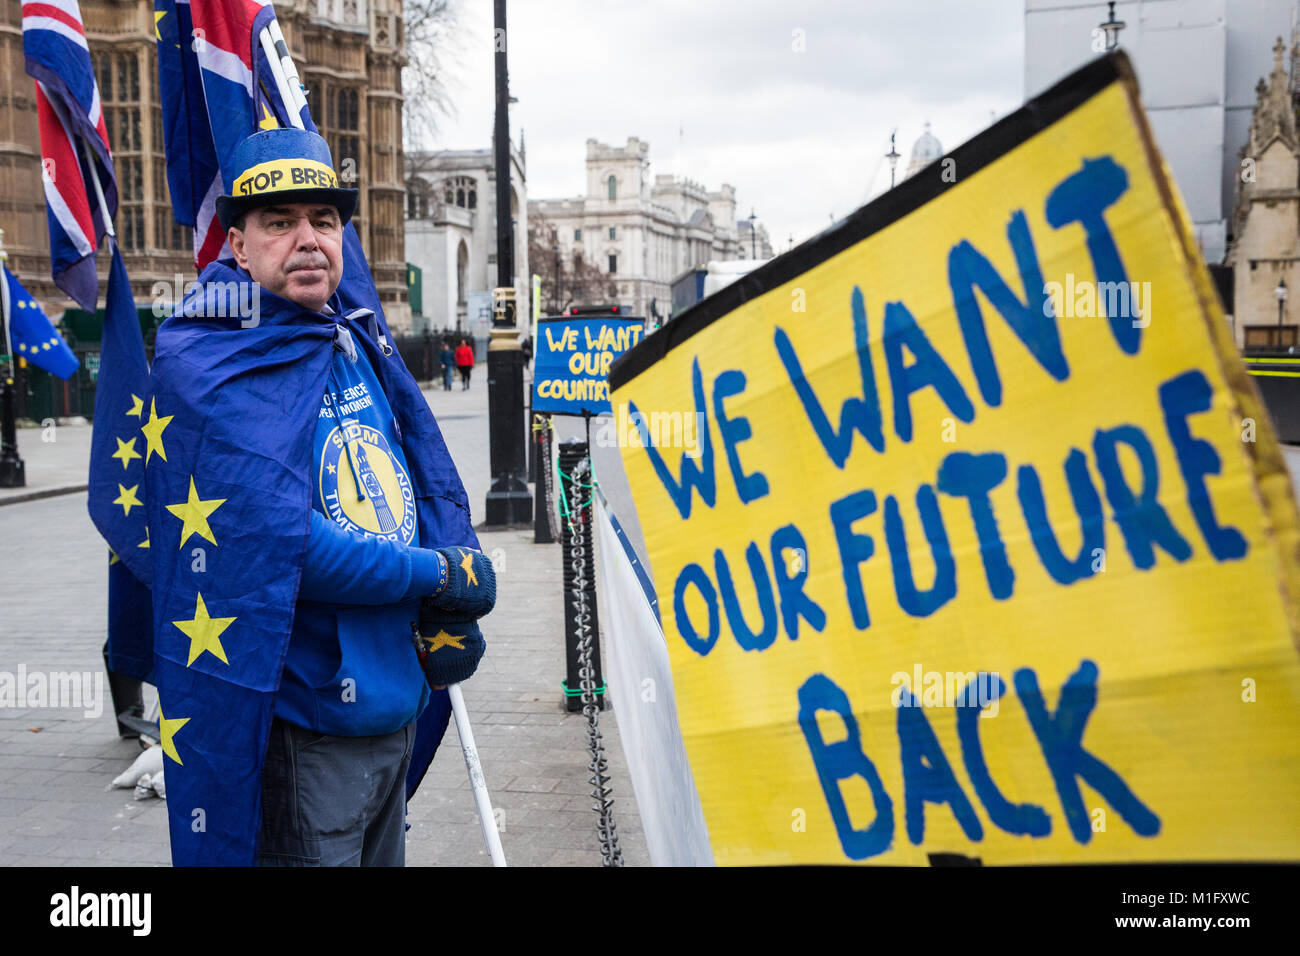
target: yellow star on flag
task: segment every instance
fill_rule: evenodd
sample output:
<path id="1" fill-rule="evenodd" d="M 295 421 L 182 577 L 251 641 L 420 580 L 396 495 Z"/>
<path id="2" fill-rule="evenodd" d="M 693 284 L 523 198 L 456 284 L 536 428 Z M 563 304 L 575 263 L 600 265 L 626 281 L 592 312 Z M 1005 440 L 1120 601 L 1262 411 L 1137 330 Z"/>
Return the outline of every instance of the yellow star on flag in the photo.
<path id="1" fill-rule="evenodd" d="M 195 618 L 189 620 L 173 621 L 173 625 L 191 639 L 187 666 L 191 665 L 205 651 L 210 652 L 225 664 L 230 664 L 218 636 L 237 619 L 236 617 L 218 618 L 210 618 L 200 592 L 196 600 Z"/>
<path id="2" fill-rule="evenodd" d="M 466 635 L 454 636 L 449 634 L 444 630 L 440 630 L 433 638 L 420 638 L 428 645 L 428 652 L 432 653 L 445 646 L 451 646 L 463 650 L 465 649 L 461 642 Z"/>
<path id="3" fill-rule="evenodd" d="M 217 542 L 208 522 L 208 517 L 228 499 L 199 500 L 193 476 L 191 477 L 187 501 L 181 504 L 165 506 L 169 512 L 182 519 L 183 523 L 180 539 L 181 548 L 192 534 L 197 534 L 215 545 Z"/>
<path id="4" fill-rule="evenodd" d="M 133 448 L 137 439 L 133 438 L 128 441 L 124 441 L 119 438 L 115 438 L 118 445 L 118 449 L 111 457 L 117 458 L 121 459 L 124 470 L 128 468 L 131 459 L 143 457 Z"/>
<path id="5" fill-rule="evenodd" d="M 166 15 L 166 11 L 161 11 L 155 10 L 154 14 L 155 18 L 155 35 L 157 40 L 161 41 L 162 39 L 159 27 L 159 24 Z"/>
<path id="6" fill-rule="evenodd" d="M 110 546 L 109 550 L 110 558 L 109 565 L 116 563 L 121 560 L 116 554 L 114 550 Z"/>
<path id="7" fill-rule="evenodd" d="M 171 758 L 180 765 L 184 765 L 175 747 L 173 737 L 191 718 L 177 718 L 169 719 L 164 717 L 160 705 L 159 715 L 160 745 L 165 755 Z"/>
<path id="8" fill-rule="evenodd" d="M 132 393 L 133 406 L 124 414 L 135 417 L 141 418 L 143 409 L 143 402 L 141 398 Z"/>
<path id="9" fill-rule="evenodd" d="M 139 488 L 139 484 L 135 485 L 128 489 L 119 483 L 120 496 L 111 503 L 123 505 L 124 509 L 124 514 L 128 517 L 131 508 L 135 506 L 143 506 L 143 502 L 136 497 L 136 492 Z"/>
<path id="10" fill-rule="evenodd" d="M 273 129 L 279 129 L 279 124 L 275 117 L 271 112 L 264 101 L 262 104 L 264 114 L 258 125 L 260 130 Z"/>
<path id="11" fill-rule="evenodd" d="M 146 526 L 146 539 L 137 546 L 142 549 L 146 549 L 150 548 L 149 532 Z"/>
<path id="12" fill-rule="evenodd" d="M 459 566 L 466 572 L 468 584 L 477 586 L 478 582 L 475 574 L 473 570 L 473 559 L 470 552 L 462 550 L 463 555 L 463 559 Z"/>
<path id="13" fill-rule="evenodd" d="M 162 433 L 172 420 L 174 416 L 158 417 L 156 409 L 156 400 L 151 398 L 151 415 L 149 421 L 140 427 L 146 438 L 147 446 L 145 461 L 147 466 L 152 454 L 156 451 L 165 462 L 167 460 L 164 447 L 161 438 Z"/>

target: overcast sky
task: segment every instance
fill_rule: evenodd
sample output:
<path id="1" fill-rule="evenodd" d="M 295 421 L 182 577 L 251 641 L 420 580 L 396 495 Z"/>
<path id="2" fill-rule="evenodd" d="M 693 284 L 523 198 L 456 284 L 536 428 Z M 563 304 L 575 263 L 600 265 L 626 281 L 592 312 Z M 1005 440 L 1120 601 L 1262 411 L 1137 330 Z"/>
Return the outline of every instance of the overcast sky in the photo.
<path id="1" fill-rule="evenodd" d="M 525 129 L 529 198 L 573 197 L 585 192 L 585 144 L 588 137 L 620 146 L 633 134 L 650 143 L 651 174 L 685 175 L 714 190 L 724 181 L 736 187 L 740 218 L 754 211 L 767 226 L 778 252 L 807 238 L 888 187 L 889 173 L 884 157 L 891 128 L 898 127 L 899 175 L 926 120 L 947 151 L 1022 103 L 1024 0 L 514 0 L 509 4 L 509 57 L 513 139 Z M 460 0 L 458 44 L 450 83 L 456 114 L 443 118 L 435 148 L 480 148 L 490 145 L 493 97 L 492 0 Z M 797 31 L 803 31 L 804 52 L 796 52 Z"/>

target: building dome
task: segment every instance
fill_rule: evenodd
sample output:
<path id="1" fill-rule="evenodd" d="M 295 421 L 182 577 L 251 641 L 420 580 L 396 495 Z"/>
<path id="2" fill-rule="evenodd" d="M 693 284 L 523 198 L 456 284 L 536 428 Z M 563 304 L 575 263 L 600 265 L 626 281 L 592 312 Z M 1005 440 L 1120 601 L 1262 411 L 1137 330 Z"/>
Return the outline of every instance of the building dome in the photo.
<path id="1" fill-rule="evenodd" d="M 930 132 L 930 123 L 926 121 L 923 133 L 914 143 L 905 176 L 910 177 L 918 171 L 941 157 L 943 153 L 941 142 Z"/>

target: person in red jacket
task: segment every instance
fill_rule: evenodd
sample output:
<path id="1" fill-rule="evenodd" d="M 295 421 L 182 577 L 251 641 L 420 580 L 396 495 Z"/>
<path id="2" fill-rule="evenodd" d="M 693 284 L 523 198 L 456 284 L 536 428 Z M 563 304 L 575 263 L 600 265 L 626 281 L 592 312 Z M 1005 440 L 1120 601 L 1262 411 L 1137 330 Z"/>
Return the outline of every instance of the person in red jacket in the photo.
<path id="1" fill-rule="evenodd" d="M 455 361 L 462 379 L 462 390 L 468 389 L 470 385 L 470 378 L 475 359 L 473 349 L 468 345 L 466 340 L 462 339 L 455 351 Z"/>

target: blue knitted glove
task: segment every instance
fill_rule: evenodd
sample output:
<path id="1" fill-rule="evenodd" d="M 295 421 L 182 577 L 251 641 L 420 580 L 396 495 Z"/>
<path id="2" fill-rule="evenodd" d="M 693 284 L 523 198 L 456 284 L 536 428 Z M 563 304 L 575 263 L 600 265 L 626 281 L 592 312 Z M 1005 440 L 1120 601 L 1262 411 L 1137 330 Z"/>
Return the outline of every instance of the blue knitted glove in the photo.
<path id="1" fill-rule="evenodd" d="M 496 580 L 494 567 L 490 559 L 480 552 L 464 547 L 437 548 L 447 573 L 445 583 L 428 597 L 435 606 L 445 611 L 454 612 L 463 617 L 477 619 L 487 614 L 493 609 L 496 598 Z"/>
<path id="2" fill-rule="evenodd" d="M 415 642 L 420 662 L 430 685 L 435 688 L 466 680 L 473 674 L 485 650 L 485 643 L 479 626 L 473 618 L 440 609 L 433 604 L 431 598 L 426 597 L 421 600 L 420 620 Z"/>

